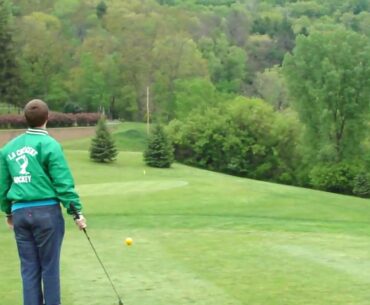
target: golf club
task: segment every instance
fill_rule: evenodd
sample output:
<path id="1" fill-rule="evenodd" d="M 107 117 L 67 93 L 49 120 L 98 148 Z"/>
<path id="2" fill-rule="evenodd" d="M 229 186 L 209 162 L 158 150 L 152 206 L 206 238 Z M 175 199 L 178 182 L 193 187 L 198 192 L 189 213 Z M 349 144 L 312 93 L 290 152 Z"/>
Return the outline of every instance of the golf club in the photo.
<path id="1" fill-rule="evenodd" d="M 98 254 L 88 234 L 87 235 L 87 230 L 84 228 L 82 229 L 90 244 L 96 256 L 106 275 L 117 297 L 119 302 L 118 304 L 121 305 L 123 305 L 123 303 L 112 281 L 107 271 L 98 255 Z M 73 204 L 71 202 L 70 206 L 70 210 L 71 209 L 74 216 L 74 219 L 79 219 L 80 217 L 77 210 Z"/>

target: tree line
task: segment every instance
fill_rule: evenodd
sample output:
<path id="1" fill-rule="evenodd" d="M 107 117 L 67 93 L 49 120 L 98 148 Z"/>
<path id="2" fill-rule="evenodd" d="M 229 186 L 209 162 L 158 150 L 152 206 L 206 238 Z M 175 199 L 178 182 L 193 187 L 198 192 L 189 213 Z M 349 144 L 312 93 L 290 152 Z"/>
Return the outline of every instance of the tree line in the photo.
<path id="1" fill-rule="evenodd" d="M 370 159 L 368 126 L 369 116 L 369 69 L 370 3 L 365 0 L 313 0 L 309 1 L 285 0 L 157 0 L 128 1 L 110 0 L 101 1 L 75 0 L 0 0 L 0 102 L 21 105 L 29 96 L 47 100 L 53 110 L 68 112 L 89 112 L 103 109 L 111 117 L 126 120 L 146 121 L 148 100 L 151 118 L 169 125 L 168 129 L 174 143 L 177 158 L 194 165 L 248 177 L 314 187 L 353 194 L 354 181 L 366 182 Z"/>

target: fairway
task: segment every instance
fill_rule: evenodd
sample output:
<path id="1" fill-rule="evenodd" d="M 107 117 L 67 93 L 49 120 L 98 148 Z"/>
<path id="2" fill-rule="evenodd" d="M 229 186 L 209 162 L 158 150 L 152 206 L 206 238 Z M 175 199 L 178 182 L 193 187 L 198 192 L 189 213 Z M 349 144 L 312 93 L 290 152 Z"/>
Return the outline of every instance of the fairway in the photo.
<path id="1" fill-rule="evenodd" d="M 370 0 L 140 0 L 0 0 L 0 209 L 3 219 L 0 225 L 0 305 L 370 305 Z"/>
<path id="2" fill-rule="evenodd" d="M 81 150 L 66 149 L 66 155 L 75 177 L 77 188 L 84 202 L 89 234 L 126 305 L 332 305 L 368 305 L 370 297 L 370 216 L 370 205 L 368 200 L 229 176 L 176 164 L 170 169 L 155 169 L 146 167 L 139 152 L 121 152 L 117 161 L 109 165 L 93 163 L 88 160 L 88 152 L 83 150 L 75 142 L 69 146 Z M 62 284 L 64 305 L 114 305 L 118 302 L 84 235 L 76 229 L 70 217 L 66 216 L 67 229 L 62 252 Z M 12 234 L 2 224 L 0 244 L 0 305 L 21 305 L 21 290 L 16 249 Z M 123 243 L 127 237 L 132 237 L 134 242 L 130 248 Z"/>
<path id="3" fill-rule="evenodd" d="M 89 184 L 83 184 L 76 188 L 81 196 L 92 196 L 117 195 L 121 195 L 124 193 L 142 193 L 144 189 L 146 193 L 151 192 L 155 192 L 180 187 L 186 186 L 189 182 L 179 180 L 179 181 L 164 180 L 154 181 L 136 180 L 138 181 L 126 182 L 113 182 L 109 183 Z"/>

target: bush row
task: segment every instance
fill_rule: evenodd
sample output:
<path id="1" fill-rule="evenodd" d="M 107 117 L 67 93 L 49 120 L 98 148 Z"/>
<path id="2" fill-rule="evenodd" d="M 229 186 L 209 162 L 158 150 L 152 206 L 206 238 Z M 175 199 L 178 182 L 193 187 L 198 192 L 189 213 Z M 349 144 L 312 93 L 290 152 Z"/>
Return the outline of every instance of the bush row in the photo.
<path id="1" fill-rule="evenodd" d="M 100 117 L 100 113 L 81 113 L 73 114 L 69 113 L 51 112 L 49 116 L 47 127 L 60 127 L 83 126 L 91 126 L 96 125 Z M 9 128 L 26 128 L 27 124 L 25 119 L 23 115 L 8 114 L 6 115 L 0 115 L 0 128 L 6 129 Z"/>
<path id="2" fill-rule="evenodd" d="M 289 111 L 281 112 L 276 112 L 261 100 L 238 98 L 228 103 L 224 108 L 209 108 L 204 111 L 193 112 L 185 121 L 173 120 L 169 125 L 166 130 L 174 147 L 175 159 L 186 164 L 234 175 L 275 182 L 307 187 L 338 193 L 354 195 L 370 199 L 370 176 L 367 172 L 363 163 L 357 160 L 317 164 L 305 161 L 302 154 L 303 148 L 298 146 L 300 142 L 300 125 L 294 113 Z"/>
<path id="3" fill-rule="evenodd" d="M 195 112 L 188 116 L 186 121 L 173 120 L 168 126 L 167 131 L 174 146 L 176 159 L 186 164 L 234 175 L 256 179 L 292 184 L 296 182 L 295 170 L 298 160 L 295 144 L 297 140 L 298 128 L 295 117 L 290 117 L 274 112 L 272 108 L 261 100 L 241 98 L 237 98 L 222 109 L 218 108 L 209 108 L 204 111 Z"/>
<path id="4" fill-rule="evenodd" d="M 319 164 L 313 167 L 310 173 L 310 181 L 312 186 L 317 189 L 338 193 L 353 195 L 366 198 L 370 198 L 370 175 L 363 170 L 360 165 L 353 162 L 343 161 L 335 164 Z"/>

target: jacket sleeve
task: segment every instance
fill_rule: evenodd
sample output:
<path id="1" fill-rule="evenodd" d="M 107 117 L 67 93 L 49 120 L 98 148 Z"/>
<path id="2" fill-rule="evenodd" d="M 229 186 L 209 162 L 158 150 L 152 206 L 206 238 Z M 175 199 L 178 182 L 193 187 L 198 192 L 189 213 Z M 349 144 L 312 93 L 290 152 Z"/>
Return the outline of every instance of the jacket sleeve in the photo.
<path id="1" fill-rule="evenodd" d="M 11 213 L 11 203 L 7 198 L 7 194 L 11 186 L 11 177 L 9 173 L 5 158 L 2 151 L 0 151 L 0 203 L 1 211 L 5 212 L 8 215 L 12 214 Z"/>
<path id="2" fill-rule="evenodd" d="M 48 158 L 48 170 L 52 183 L 57 194 L 58 198 L 62 204 L 67 210 L 67 214 L 72 214 L 72 210 L 70 209 L 70 205 L 72 202 L 79 213 L 82 209 L 82 205 L 79 196 L 76 191 L 74 181 L 71 172 L 64 155 L 62 148 L 60 144 L 55 141 L 52 146 L 52 150 L 49 151 Z"/>

